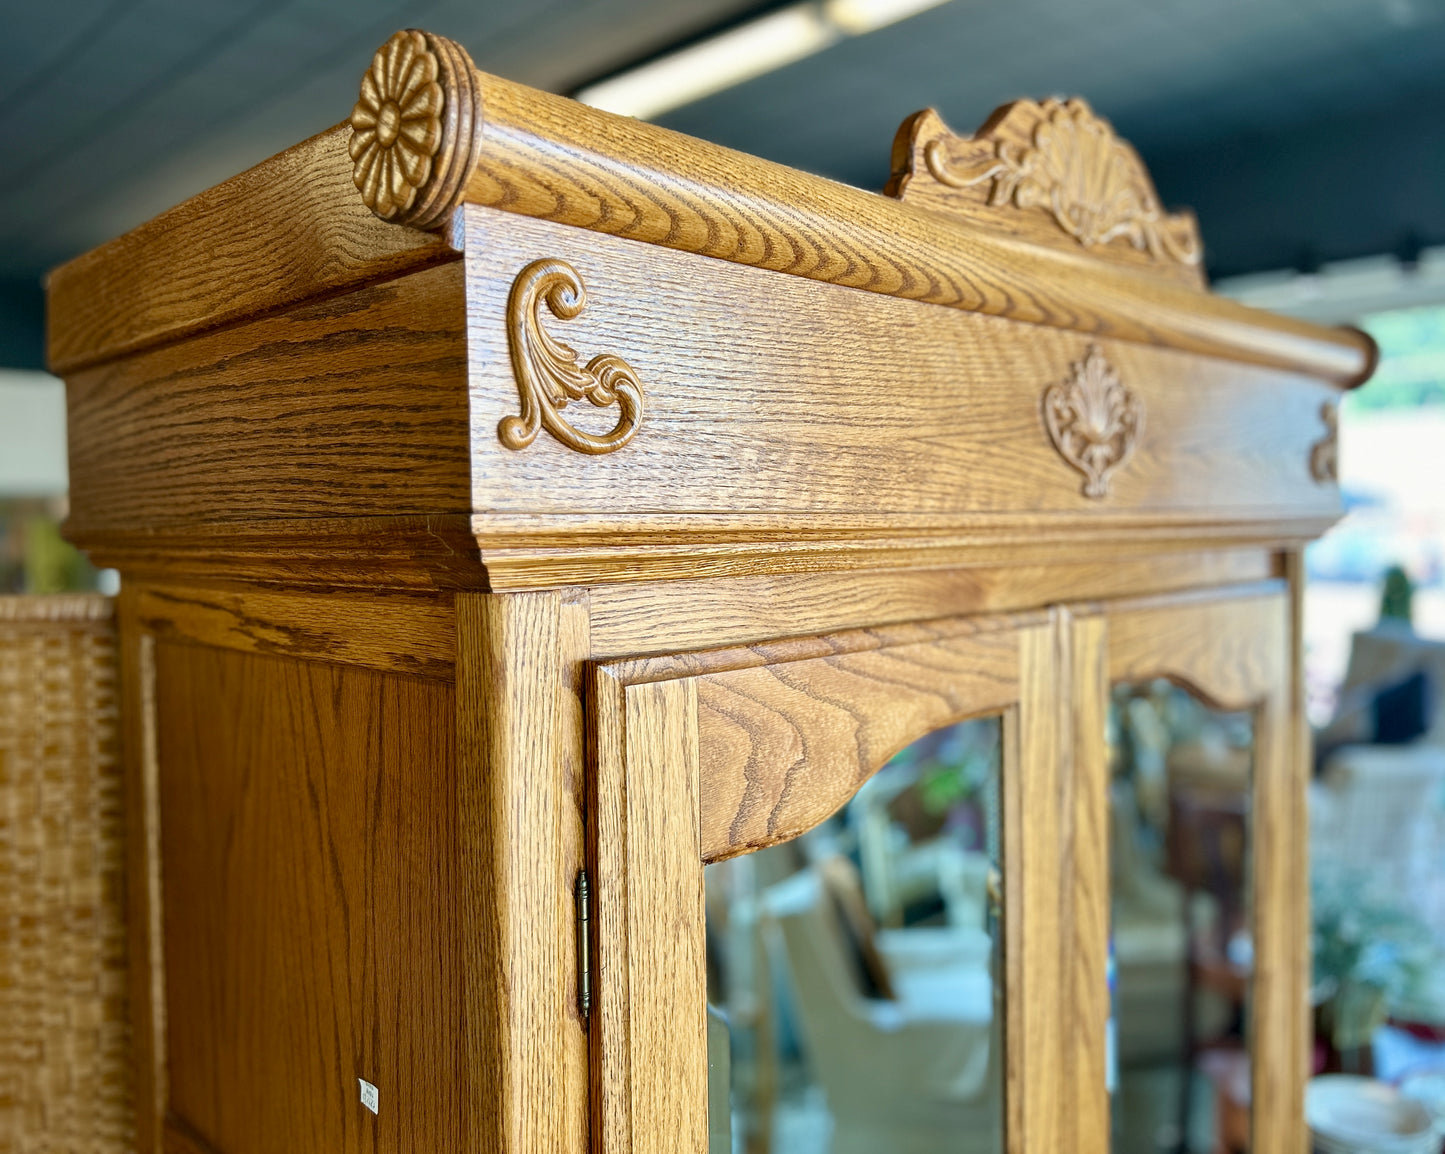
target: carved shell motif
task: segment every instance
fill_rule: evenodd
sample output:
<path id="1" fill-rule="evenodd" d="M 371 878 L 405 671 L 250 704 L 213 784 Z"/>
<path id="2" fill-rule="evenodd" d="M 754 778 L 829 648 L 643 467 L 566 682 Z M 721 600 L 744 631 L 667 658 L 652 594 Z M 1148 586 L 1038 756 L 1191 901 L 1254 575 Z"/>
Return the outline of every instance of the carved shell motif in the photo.
<path id="1" fill-rule="evenodd" d="M 586 305 L 586 288 L 574 267 L 561 259 L 542 259 L 527 266 L 515 277 L 507 305 L 507 324 L 511 364 L 520 395 L 521 414 L 504 417 L 498 428 L 499 439 L 508 449 L 519 450 L 531 445 L 542 427 L 565 446 L 581 452 L 599 454 L 615 451 L 628 443 L 636 433 L 643 414 L 644 400 L 641 383 L 627 362 L 612 354 L 601 354 L 579 367 L 577 351 L 553 337 L 541 323 L 542 302 L 558 320 L 571 320 L 580 314 Z M 570 401 L 584 399 L 599 407 L 618 406 L 618 421 L 611 431 L 598 437 L 578 429 L 560 415 Z"/>
<path id="2" fill-rule="evenodd" d="M 1042 417 L 1052 443 L 1062 458 L 1084 476 L 1083 496 L 1100 500 L 1108 495 L 1110 475 L 1130 459 L 1144 423 L 1142 404 L 1121 382 L 1117 373 L 1096 345 L 1090 346 L 1084 359 L 1074 365 L 1071 379 L 1046 388 L 1042 402 Z"/>
<path id="3" fill-rule="evenodd" d="M 1165 214 L 1138 155 L 1080 98 L 1067 100 L 1019 101 L 1000 112 L 977 138 L 958 137 L 932 112 L 921 113 L 905 123 L 895 164 L 903 164 L 892 185 L 897 195 L 927 204 L 947 201 L 925 187 L 932 182 L 953 190 L 981 190 L 990 206 L 1045 211 L 1062 231 L 1088 249 L 1122 241 L 1155 259 L 1185 266 L 1199 265 L 1202 255 L 1195 224 L 1189 214 Z M 926 173 L 909 170 L 920 158 Z"/>
<path id="4" fill-rule="evenodd" d="M 390 220 L 411 208 L 420 189 L 426 184 L 442 139 L 443 89 L 439 81 L 439 64 L 421 32 L 406 30 L 396 33 L 377 53 L 362 81 L 360 97 L 352 112 L 349 152 L 354 164 L 353 180 L 368 207 L 381 219 Z"/>

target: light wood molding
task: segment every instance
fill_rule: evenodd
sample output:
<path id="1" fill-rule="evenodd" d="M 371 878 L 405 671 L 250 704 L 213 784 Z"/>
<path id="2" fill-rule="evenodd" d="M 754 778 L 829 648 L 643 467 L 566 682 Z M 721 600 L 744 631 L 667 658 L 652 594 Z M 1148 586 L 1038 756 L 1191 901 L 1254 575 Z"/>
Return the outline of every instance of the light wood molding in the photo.
<path id="1" fill-rule="evenodd" d="M 644 403 L 642 384 L 622 357 L 600 353 L 579 368 L 577 351 L 550 335 L 539 314 L 543 303 L 558 320 L 572 320 L 586 307 L 586 287 L 574 267 L 559 258 L 534 261 L 517 274 L 507 300 L 507 330 L 511 368 L 520 394 L 521 414 L 503 417 L 498 427 L 498 438 L 508 449 L 521 450 L 530 445 L 543 427 L 564 446 L 590 455 L 616 451 L 632 440 L 642 418 Z M 619 411 L 616 427 L 599 436 L 585 433 L 560 415 L 569 402 L 585 399 L 601 409 L 617 404 Z"/>
<path id="2" fill-rule="evenodd" d="M 972 138 L 954 133 L 933 109 L 917 113 L 904 122 L 895 138 L 889 194 L 910 203 L 1013 231 L 1043 243 L 1061 242 L 1115 257 L 1133 255 L 1134 263 L 1202 288 L 1202 242 L 1192 213 L 1165 214 L 1150 178 L 1136 152 L 1082 99 L 1050 99 L 1040 103 L 1022 99 L 999 108 Z"/>
<path id="3" fill-rule="evenodd" d="M 226 324 L 459 258 L 444 236 L 383 222 L 366 208 L 352 183 L 347 124 L 329 129 L 188 200 L 114 240 L 51 271 L 47 284 L 47 360 L 52 371 L 61 375 Z"/>
<path id="4" fill-rule="evenodd" d="M 497 590 L 687 579 L 995 566 L 1003 563 L 1086 565 L 1106 549 L 1110 556 L 1123 558 L 1196 551 L 1202 548 L 1274 547 L 1316 538 L 1337 520 L 1337 514 L 1253 521 L 1237 512 L 1232 516 L 1173 525 L 1150 518 L 1098 519 L 1091 534 L 1085 524 L 1055 517 L 969 518 L 953 530 L 938 525 L 938 519 L 896 517 L 887 529 L 880 518 L 857 518 L 837 526 L 838 517 L 799 518 L 791 532 L 777 517 L 721 517 L 698 529 L 695 520 L 675 517 L 638 518 L 642 523 L 588 524 L 583 518 L 550 524 L 540 518 L 475 518 L 473 523 L 490 587 Z"/>
<path id="5" fill-rule="evenodd" d="M 354 184 L 351 125 L 342 125 L 180 206 L 132 233 L 55 271 L 51 286 L 50 363 L 61 373 L 242 317 L 455 257 L 449 223 L 457 204 L 482 205 L 756 268 L 976 312 L 1303 372 L 1346 386 L 1365 379 L 1373 357 L 1369 337 L 1263 313 L 1199 291 L 1196 283 L 1157 275 L 1164 262 L 1123 263 L 1106 254 L 1137 251 L 1117 242 L 1091 249 L 1057 247 L 980 218 L 961 219 L 810 175 L 471 70 L 463 49 L 436 35 L 403 32 L 396 60 L 432 55 L 443 96 L 440 139 L 428 165 L 399 156 L 387 170 L 391 216 L 425 223 L 447 234 L 445 239 L 375 218 Z M 383 162 L 364 93 L 357 157 L 372 157 L 363 185 Z"/>
<path id="6" fill-rule="evenodd" d="M 1352 384 L 1368 370 L 1367 341 L 1358 332 L 1326 329 L 1262 313 L 1084 251 L 1065 251 L 859 190 L 477 72 L 478 141 L 474 166 L 457 203 L 491 207 L 723 260 L 879 293 L 1312 373 L 1342 384 Z M 999 281 L 1006 268 L 1008 289 Z"/>
<path id="7" fill-rule="evenodd" d="M 1065 461 L 1084 476 L 1083 496 L 1100 500 L 1108 495 L 1110 475 L 1131 458 L 1142 430 L 1144 414 L 1139 398 L 1121 382 L 1118 373 L 1096 345 L 1090 345 L 1083 359 L 1072 366 L 1070 379 L 1050 385 L 1042 395 L 1043 420 L 1054 447 Z"/>
<path id="8" fill-rule="evenodd" d="M 183 640 L 224 648 L 331 663 L 362 665 L 376 670 L 452 680 L 456 661 L 453 602 L 449 593 L 427 597 L 308 594 L 303 595 L 258 589 L 221 589 L 140 584 L 128 602 L 128 612 L 139 627 L 158 639 Z"/>
<path id="9" fill-rule="evenodd" d="M 167 527 L 267 520 L 461 513 L 468 510 L 467 387 L 461 265 L 449 264 L 206 333 L 193 340 L 155 348 L 120 361 L 70 373 L 67 385 L 71 515 L 67 531 L 89 546 L 91 532 L 146 527 L 135 544 L 152 545 Z"/>
<path id="10" fill-rule="evenodd" d="M 715 578 L 702 582 L 614 583 L 590 589 L 591 652 L 594 660 L 613 660 L 632 655 L 751 643 L 802 633 L 834 633 L 864 627 L 879 627 L 953 616 L 1019 612 L 1040 605 L 1258 581 L 1273 576 L 1271 557 L 1264 549 L 1137 556 L 1113 554 L 1087 562 L 908 571 L 895 570 Z"/>

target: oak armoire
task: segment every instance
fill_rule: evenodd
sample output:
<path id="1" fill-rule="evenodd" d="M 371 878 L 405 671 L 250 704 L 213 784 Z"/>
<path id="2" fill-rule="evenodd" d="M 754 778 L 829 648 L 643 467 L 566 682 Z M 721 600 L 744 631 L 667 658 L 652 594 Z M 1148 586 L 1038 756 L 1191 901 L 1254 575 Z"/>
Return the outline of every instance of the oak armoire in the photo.
<path id="1" fill-rule="evenodd" d="M 746 1053 L 709 988 L 725 970 L 712 863 L 756 863 L 749 906 L 774 1002 L 794 988 L 765 1053 L 815 1065 L 835 1144 L 862 1132 L 846 1113 L 877 1078 L 846 1094 L 824 1075 L 874 1047 L 818 1040 L 856 1026 L 883 1051 L 919 1023 L 922 1062 L 897 1125 L 939 1125 L 966 1149 L 1104 1152 L 1119 1112 L 1110 978 L 1126 947 L 1111 923 L 1111 784 L 1122 727 L 1116 684 L 1173 685 L 1250 726 L 1248 957 L 1248 1109 L 1254 1150 L 1301 1154 L 1310 1042 L 1300 617 L 1303 545 L 1336 520 L 1335 402 L 1373 369 L 1369 338 L 1257 312 L 1208 292 L 1194 218 L 1164 210 L 1136 153 L 1080 99 L 1008 104 L 970 137 L 923 111 L 899 130 L 883 195 L 808 175 L 480 73 L 458 43 L 408 29 L 378 50 L 349 119 L 53 272 L 49 359 L 69 388 L 71 537 L 99 565 L 117 568 L 138 1148 L 146 1154 L 672 1151 L 766 1147 L 729 1134 Z M 920 738 L 988 718 L 993 801 L 960 803 L 973 841 L 939 849 L 936 822 L 904 812 L 948 775 L 882 795 L 874 786 Z M 908 878 L 944 877 L 969 970 L 909 904 Z M 827 1003 L 835 938 L 879 976 Z M 950 1087 L 929 1089 L 949 1050 L 943 1017 L 975 1031 Z M 934 979 L 958 995 L 937 1022 L 907 1000 Z M 997 1125 L 947 1121 L 973 1092 L 990 1095 Z M 763 878 L 763 854 L 798 843 L 810 853 Z M 948 957 L 904 974 L 930 940 Z M 901 898 L 877 904 L 887 869 Z"/>

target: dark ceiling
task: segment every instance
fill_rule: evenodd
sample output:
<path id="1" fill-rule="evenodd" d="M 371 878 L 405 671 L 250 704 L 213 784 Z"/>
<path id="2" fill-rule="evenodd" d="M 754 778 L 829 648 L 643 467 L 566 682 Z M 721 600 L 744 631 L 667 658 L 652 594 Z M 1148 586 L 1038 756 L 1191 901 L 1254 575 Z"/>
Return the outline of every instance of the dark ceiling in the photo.
<path id="1" fill-rule="evenodd" d="M 1140 148 L 1167 203 L 1197 208 L 1215 276 L 1317 262 L 1445 242 L 1445 0 L 952 0 L 943 6 L 672 113 L 662 120 L 671 127 L 866 187 L 883 185 L 893 130 L 908 112 L 933 104 L 960 131 L 970 130 L 999 102 L 1023 95 L 1082 94 Z M 757 0 L 319 0 L 4 0 L 0 13 L 0 148 L 6 179 L 0 186 L 0 365 L 39 365 L 40 277 L 45 270 L 347 115 L 370 53 L 397 27 L 421 26 L 464 42 L 482 69 L 562 92 L 754 10 Z"/>

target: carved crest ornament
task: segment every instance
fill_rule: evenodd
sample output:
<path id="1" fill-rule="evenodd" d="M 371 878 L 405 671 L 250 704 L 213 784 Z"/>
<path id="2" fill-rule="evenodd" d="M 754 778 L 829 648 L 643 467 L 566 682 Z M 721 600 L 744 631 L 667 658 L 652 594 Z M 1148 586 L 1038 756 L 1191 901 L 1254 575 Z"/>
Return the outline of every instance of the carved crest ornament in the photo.
<path id="1" fill-rule="evenodd" d="M 574 267 L 559 258 L 532 262 L 516 276 L 509 295 L 506 320 L 511 363 L 521 399 L 521 414 L 508 416 L 499 423 L 498 436 L 507 448 L 519 450 L 531 445 L 542 427 L 566 447 L 589 454 L 605 454 L 625 446 L 636 433 L 644 411 L 643 385 L 626 361 L 612 354 L 598 354 L 581 367 L 577 352 L 551 335 L 541 321 L 542 303 L 558 320 L 571 320 L 586 308 L 586 288 Z M 599 407 L 618 406 L 616 427 L 601 436 L 586 433 L 568 422 L 560 413 L 571 401 L 584 399 Z"/>
<path id="2" fill-rule="evenodd" d="M 934 112 L 921 113 L 904 127 L 915 135 L 902 143 L 908 155 L 905 167 L 915 164 L 913 149 L 919 149 L 926 176 L 948 189 L 973 190 L 990 206 L 1042 211 L 1081 246 L 1092 249 L 1121 241 L 1157 260 L 1196 267 L 1202 256 L 1196 225 L 1189 214 L 1165 214 L 1145 168 L 1132 148 L 1080 98 L 1066 100 L 1019 101 L 1003 109 L 972 139 L 952 132 Z M 904 199 L 917 199 L 929 191 L 910 186 L 920 173 L 895 172 L 895 186 Z"/>
<path id="3" fill-rule="evenodd" d="M 1116 371 L 1097 346 L 1091 345 L 1082 361 L 1073 364 L 1070 380 L 1047 387 L 1042 398 L 1042 418 L 1050 439 L 1062 458 L 1084 476 L 1083 495 L 1096 500 L 1108 496 L 1110 476 L 1131 458 L 1143 426 L 1143 405 L 1121 381 Z"/>

